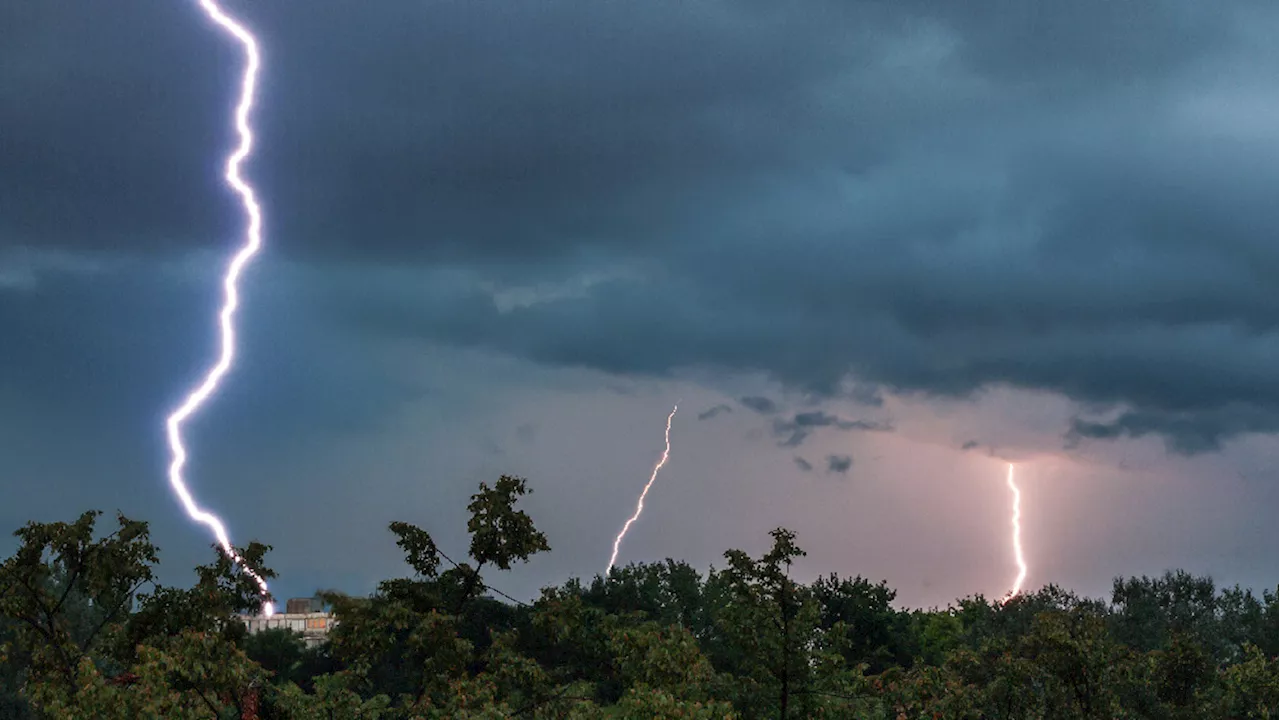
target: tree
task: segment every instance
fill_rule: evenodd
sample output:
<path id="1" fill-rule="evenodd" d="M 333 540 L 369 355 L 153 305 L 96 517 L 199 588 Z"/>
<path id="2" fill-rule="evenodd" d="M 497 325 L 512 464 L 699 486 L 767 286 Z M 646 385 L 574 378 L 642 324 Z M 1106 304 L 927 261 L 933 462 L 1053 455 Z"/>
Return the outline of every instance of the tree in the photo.
<path id="1" fill-rule="evenodd" d="M 72 692 L 57 684 L 35 683 L 30 694 L 37 705 L 52 717 L 89 717 L 107 720 L 129 720 L 140 717 L 203 718 L 241 717 L 262 681 L 262 670 L 232 644 L 210 634 L 187 631 L 174 637 L 138 648 L 138 661 L 125 672 L 108 679 L 87 656 L 82 659 L 76 675 L 76 687 Z"/>
<path id="2" fill-rule="evenodd" d="M 1216 633 L 1218 603 L 1214 583 L 1209 577 L 1195 577 L 1185 572 L 1169 572 L 1159 578 L 1116 578 L 1113 584 L 1112 601 L 1113 608 L 1112 629 L 1117 640 L 1139 651 L 1161 650 L 1167 647 L 1173 635 L 1193 636 L 1204 642 L 1211 642 Z"/>
<path id="3" fill-rule="evenodd" d="M 697 571 L 686 563 L 668 560 L 664 562 L 647 564 L 638 563 L 612 569 L 607 577 L 597 576 L 589 587 L 580 591 L 585 602 L 610 614 L 640 613 L 645 618 L 663 625 L 681 625 L 696 633 L 706 629 L 707 619 L 702 600 L 702 579 Z"/>
<path id="4" fill-rule="evenodd" d="M 477 676 L 487 665 L 483 647 L 462 635 L 463 619 L 477 607 L 492 611 L 492 605 L 477 596 L 486 587 L 480 573 L 487 564 L 504 570 L 550 548 L 527 514 L 515 508 L 516 501 L 529 492 L 524 478 L 503 475 L 492 488 L 483 482 L 469 504 L 470 558 L 475 564 L 455 563 L 444 555 L 428 532 L 405 522 L 392 522 L 390 528 L 416 576 L 382 582 L 371 599 L 360 600 L 334 595 L 326 597 L 334 606 L 337 623 L 330 637 L 333 657 L 348 668 L 346 688 L 359 689 L 364 697 L 388 696 L 392 708 L 437 712 L 449 707 L 473 707 L 465 698 L 486 697 L 494 691 L 488 678 Z M 455 565 L 441 573 L 442 560 Z M 472 636 L 480 630 L 472 626 Z"/>
<path id="5" fill-rule="evenodd" d="M 833 632 L 839 624 L 844 639 L 842 656 L 849 665 L 866 664 L 870 673 L 878 673 L 894 665 L 910 665 L 912 658 L 909 627 L 910 617 L 899 613 L 890 606 L 896 594 L 884 582 L 873 584 L 862 578 L 842 579 L 832 574 L 811 584 L 811 591 L 820 613 L 819 627 L 824 631 Z"/>
<path id="6" fill-rule="evenodd" d="M 722 596 L 723 605 L 717 608 L 717 642 L 713 645 L 723 667 L 738 676 L 735 705 L 745 717 L 761 717 L 774 714 L 783 720 L 794 715 L 793 700 L 800 698 L 802 716 L 811 699 L 809 692 L 812 654 L 820 641 L 817 632 L 819 610 L 810 592 L 789 577 L 791 562 L 805 554 L 795 543 L 795 533 L 779 527 L 770 533 L 774 541 L 772 548 L 757 561 L 741 551 L 733 550 L 724 553 L 729 566 L 715 576 L 727 590 Z"/>
<path id="7" fill-rule="evenodd" d="M 241 646 L 247 656 L 271 675 L 271 684 L 279 686 L 294 683 L 306 691 L 314 690 L 313 677 L 338 670 L 324 645 L 308 648 L 301 634 L 284 628 L 272 628 L 245 636 Z"/>
<path id="8" fill-rule="evenodd" d="M 1154 682 L 1156 695 L 1164 703 L 1170 706 L 1179 717 L 1195 717 L 1199 696 L 1215 678 L 1214 662 L 1205 648 L 1190 635 L 1179 632 L 1172 635 L 1165 649 L 1154 651 Z"/>
<path id="9" fill-rule="evenodd" d="M 29 663 L 24 653 L 19 652 L 15 654 L 12 650 L 16 621 L 0 615 L 0 720 L 31 720 L 34 716 L 27 699 L 20 692 L 25 682 Z"/>
<path id="10" fill-rule="evenodd" d="M 1204 693 L 1206 700 L 1202 717 L 1251 718 L 1269 719 L 1280 717 L 1280 685 L 1276 658 L 1266 656 L 1257 646 L 1249 645 L 1244 648 L 1242 661 L 1219 670 L 1216 686 L 1213 690 Z"/>
<path id="11" fill-rule="evenodd" d="M 74 693 L 84 660 L 107 662 L 113 659 L 107 650 L 114 641 L 138 590 L 153 579 L 152 566 L 157 560 L 155 547 L 150 543 L 146 524 L 117 516 L 118 528 L 103 538 L 93 539 L 98 512 L 85 512 L 73 523 L 30 523 L 15 533 L 21 544 L 15 554 L 0 565 L 0 615 L 11 619 L 8 653 L 20 653 L 27 662 L 32 683 L 56 685 L 62 693 Z"/>
<path id="12" fill-rule="evenodd" d="M 217 715 L 240 704 L 248 687 L 259 680 L 259 668 L 241 653 L 235 643 L 245 632 L 231 613 L 262 606 L 256 584 L 220 553 L 213 564 L 196 568 L 200 580 L 191 591 L 156 586 L 152 574 L 157 558 L 146 524 L 118 515 L 116 530 L 95 540 L 96 512 L 86 512 L 73 523 L 30 523 L 15 533 L 21 542 L 17 552 L 0 566 L 0 617 L 9 618 L 12 635 L 5 647 L 5 656 L 21 656 L 26 664 L 25 694 L 40 711 L 55 716 L 95 717 L 190 716 Z M 259 564 L 268 547 L 256 543 L 238 552 L 264 578 L 275 574 Z M 150 583 L 151 593 L 139 592 Z"/>
<path id="13" fill-rule="evenodd" d="M 1116 716 L 1118 700 L 1112 689 L 1113 673 L 1121 652 L 1108 637 L 1104 619 L 1081 607 L 1068 611 L 1048 611 L 1035 616 L 1030 633 L 1018 641 L 1016 649 L 1017 655 L 1032 661 L 1046 673 L 1045 686 L 1048 708 L 1059 717 L 1089 720 L 1109 720 Z"/>
<path id="14" fill-rule="evenodd" d="M 889 586 L 828 575 L 806 586 L 791 577 L 791 564 L 803 554 L 790 530 L 773 530 L 771 548 L 758 559 L 736 549 L 725 552 L 726 566 L 701 576 L 686 564 L 673 561 L 624 567 L 585 586 L 575 580 L 547 589 L 531 604 L 488 597 L 484 572 L 502 571 L 549 548 L 545 537 L 516 505 L 528 490 L 522 478 L 505 476 L 471 496 L 468 551 L 455 563 L 424 529 L 398 521 L 389 527 L 411 570 L 410 577 L 386 580 L 367 599 L 323 592 L 338 617 L 327 644 L 307 649 L 299 636 L 279 629 L 248 636 L 238 614 L 260 610 L 257 584 L 222 553 L 198 568 L 191 588 L 163 587 L 151 580 L 156 553 L 142 523 L 117 517 L 117 530 L 98 538 L 92 512 L 71 523 L 30 524 L 18 531 L 19 549 L 0 569 L 0 717 L 253 718 L 260 720 L 313 720 L 697 718 L 877 718 L 1090 720 L 1097 718 L 1280 718 L 1276 649 L 1276 594 L 1214 588 L 1211 581 L 1181 573 L 1116 581 L 1111 605 L 1051 586 L 999 603 L 972 596 L 940 610 L 906 612 L 895 608 Z M 263 578 L 275 575 L 263 565 L 268 546 L 253 543 L 235 552 Z"/>

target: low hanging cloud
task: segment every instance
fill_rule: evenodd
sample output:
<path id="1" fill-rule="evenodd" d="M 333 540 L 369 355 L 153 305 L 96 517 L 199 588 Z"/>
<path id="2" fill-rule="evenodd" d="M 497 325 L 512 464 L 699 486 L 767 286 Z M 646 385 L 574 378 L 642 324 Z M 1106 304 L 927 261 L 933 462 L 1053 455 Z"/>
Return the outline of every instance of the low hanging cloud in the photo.
<path id="1" fill-rule="evenodd" d="M 852 457 L 848 455 L 833 455 L 827 456 L 827 470 L 828 474 L 847 474 L 853 463 Z"/>
<path id="2" fill-rule="evenodd" d="M 1188 456 L 1221 449 L 1224 438 L 1246 432 L 1268 419 L 1256 415 L 1264 411 L 1245 405 L 1220 409 L 1216 412 L 1198 413 L 1156 413 L 1136 411 L 1125 412 L 1113 421 L 1095 421 L 1073 418 L 1065 437 L 1068 449 L 1087 439 L 1108 440 L 1123 437 L 1139 438 L 1150 435 L 1163 436 L 1170 452 Z"/>
<path id="3" fill-rule="evenodd" d="M 725 404 L 719 404 L 699 413 L 696 418 L 699 420 L 706 420 L 711 419 L 723 413 L 732 413 L 732 408 Z"/>
<path id="4" fill-rule="evenodd" d="M 778 406 L 776 402 L 769 398 L 761 396 L 748 396 L 740 398 L 739 401 L 742 405 L 761 414 L 772 414 L 778 411 Z"/>
<path id="5" fill-rule="evenodd" d="M 888 424 L 864 420 L 845 420 L 835 415 L 821 411 L 810 411 L 796 414 L 788 419 L 775 419 L 772 425 L 772 433 L 779 439 L 778 446 L 789 448 L 799 447 L 815 430 L 823 428 L 832 428 L 843 431 L 854 431 L 891 432 L 894 428 Z"/>
<path id="6" fill-rule="evenodd" d="M 56 250 L 42 251 L 20 246 L 6 247 L 0 241 L 0 291 L 34 291 L 44 278 L 51 276 L 69 276 L 88 277 L 119 270 L 128 265 L 115 258 L 92 257 L 88 255 Z"/>
<path id="7" fill-rule="evenodd" d="M 793 462 L 800 470 L 807 473 L 812 471 L 815 467 L 809 461 L 799 456 L 793 456 Z"/>

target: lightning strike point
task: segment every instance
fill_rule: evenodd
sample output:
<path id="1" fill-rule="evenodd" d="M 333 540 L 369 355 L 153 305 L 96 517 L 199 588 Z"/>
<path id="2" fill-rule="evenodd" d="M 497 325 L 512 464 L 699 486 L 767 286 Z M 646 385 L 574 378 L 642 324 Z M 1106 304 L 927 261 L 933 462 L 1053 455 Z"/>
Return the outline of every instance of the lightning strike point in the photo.
<path id="1" fill-rule="evenodd" d="M 1004 604 L 1020 593 L 1027 573 L 1027 566 L 1025 562 L 1021 543 L 1020 508 L 1020 491 L 1014 480 L 1014 465 L 1009 462 L 1006 482 L 1013 495 L 1012 527 L 1013 525 L 1012 542 L 1016 561 L 1019 571 L 1012 587 L 1000 603 Z"/>
<path id="2" fill-rule="evenodd" d="M 167 437 L 172 459 L 168 471 L 169 482 L 190 518 L 208 527 L 227 556 L 256 582 L 264 599 L 269 596 L 267 583 L 259 574 L 249 568 L 233 548 L 221 520 L 196 504 L 182 475 L 188 455 L 182 440 L 182 426 L 217 389 L 220 381 L 230 369 L 235 357 L 236 336 L 233 320 L 239 301 L 237 282 L 245 266 L 258 252 L 261 246 L 261 212 L 254 190 L 241 176 L 240 166 L 252 151 L 254 137 L 248 121 L 256 91 L 260 59 L 257 40 L 245 27 L 224 12 L 214 0 L 200 0 L 199 4 L 209 18 L 244 47 L 245 65 L 238 102 L 234 114 L 239 143 L 226 160 L 224 179 L 240 198 L 248 221 L 244 242 L 232 258 L 223 279 L 224 299 L 219 315 L 220 342 L 221 348 L 218 360 L 166 420 Z M 273 615 L 273 604 L 264 601 L 263 614 Z"/>
<path id="3" fill-rule="evenodd" d="M 667 462 L 670 452 L 670 434 L 672 421 L 678 409 L 678 401 L 667 418 L 665 433 L 665 448 L 660 460 L 654 467 L 650 478 L 644 487 L 638 501 L 635 513 L 628 519 L 615 539 L 610 559 L 604 575 L 606 579 L 614 566 L 617 558 L 621 542 L 632 524 L 637 520 L 644 508 L 644 501 L 659 472 Z"/>

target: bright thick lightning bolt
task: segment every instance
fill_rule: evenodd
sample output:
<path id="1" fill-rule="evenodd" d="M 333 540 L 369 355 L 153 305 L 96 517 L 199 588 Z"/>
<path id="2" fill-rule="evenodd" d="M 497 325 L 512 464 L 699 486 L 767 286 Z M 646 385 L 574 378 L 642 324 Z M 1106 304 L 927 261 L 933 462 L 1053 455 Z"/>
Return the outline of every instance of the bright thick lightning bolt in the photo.
<path id="1" fill-rule="evenodd" d="M 615 564 L 621 542 L 632 524 L 637 520 L 644 508 L 644 501 L 659 472 L 667 462 L 670 452 L 670 433 L 673 418 L 678 409 L 678 402 L 667 418 L 665 434 L 665 448 L 660 460 L 654 467 L 650 478 L 644 487 L 639 499 L 635 512 L 626 522 L 614 542 L 611 556 L 605 572 L 606 578 Z"/>
<path id="2" fill-rule="evenodd" d="M 217 388 L 220 381 L 230 368 L 235 356 L 235 331 L 232 320 L 239 303 L 237 282 L 244 267 L 260 249 L 262 218 L 254 190 L 241 176 L 239 168 L 251 151 L 254 137 L 248 119 L 254 100 L 260 62 L 257 41 L 247 29 L 225 13 L 213 0 L 200 0 L 200 5 L 208 17 L 243 46 L 246 61 L 234 119 L 240 143 L 227 160 L 224 177 L 227 183 L 241 198 L 248 222 L 244 244 L 232 258 L 223 279 L 224 301 L 219 316 L 221 347 L 220 356 L 201 381 L 166 420 L 167 434 L 172 457 L 168 473 L 170 483 L 191 518 L 211 529 L 223 551 L 250 576 L 255 580 L 265 598 L 269 589 L 264 579 L 246 566 L 243 559 L 234 551 L 220 518 L 197 506 L 181 475 L 188 456 L 180 435 L 183 423 L 194 414 Z M 274 609 L 268 601 L 263 608 L 264 614 L 271 615 Z"/>
<path id="3" fill-rule="evenodd" d="M 1020 491 L 1014 481 L 1014 465 L 1009 462 L 1006 482 L 1013 495 L 1013 503 L 1012 524 L 1013 528 L 1012 541 L 1016 562 L 1019 568 L 1019 572 L 1012 587 L 1002 602 L 1007 602 L 1020 592 L 1027 573 L 1027 566 L 1024 559 L 1020 535 L 1021 531 L 1020 522 Z"/>

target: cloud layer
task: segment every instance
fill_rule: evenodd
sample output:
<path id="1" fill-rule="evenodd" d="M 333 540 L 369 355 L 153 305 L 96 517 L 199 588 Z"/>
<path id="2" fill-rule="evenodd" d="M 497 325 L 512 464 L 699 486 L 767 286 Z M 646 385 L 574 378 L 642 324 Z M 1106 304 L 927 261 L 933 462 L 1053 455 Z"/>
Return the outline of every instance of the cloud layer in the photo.
<path id="1" fill-rule="evenodd" d="M 847 474 L 853 464 L 853 460 L 851 456 L 845 455 L 829 455 L 827 458 L 827 469 L 828 473 L 837 473 L 843 475 Z"/>
<path id="2" fill-rule="evenodd" d="M 791 388 L 824 396 L 878 390 L 956 397 L 993 384 L 1054 391 L 1083 404 L 1067 441 L 1159 435 L 1180 453 L 1213 450 L 1231 436 L 1277 429 L 1277 294 L 1275 3 L 1124 3 L 817 3 L 791 9 L 757 2 L 356 4 L 324 1 L 235 5 L 260 29 L 268 52 L 260 113 L 261 142 L 251 170 L 267 198 L 272 252 L 307 268 L 311 315 L 370 337 L 412 337 L 497 351 L 545 363 L 657 377 L 692 368 L 765 372 Z M 0 107 L 0 258 L 34 247 L 64 257 L 158 257 L 223 246 L 238 222 L 232 199 L 217 185 L 215 148 L 228 145 L 227 104 L 236 55 L 188 6 L 121 1 L 75 7 L 21 2 L 0 25 L 0 82 L 13 100 Z M 0 293 L 35 288 L 42 265 L 0 269 Z M 796 415 L 784 445 L 810 427 Z"/>

